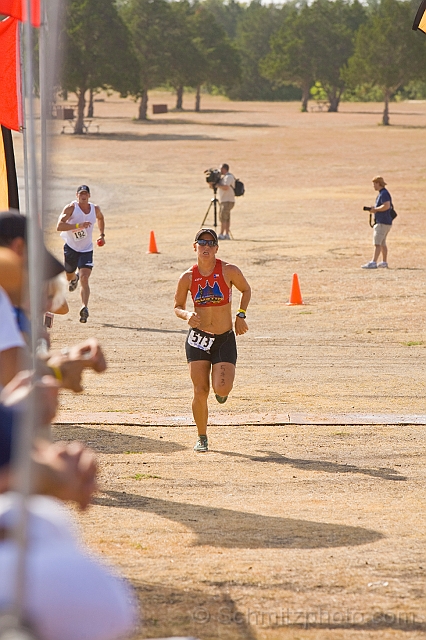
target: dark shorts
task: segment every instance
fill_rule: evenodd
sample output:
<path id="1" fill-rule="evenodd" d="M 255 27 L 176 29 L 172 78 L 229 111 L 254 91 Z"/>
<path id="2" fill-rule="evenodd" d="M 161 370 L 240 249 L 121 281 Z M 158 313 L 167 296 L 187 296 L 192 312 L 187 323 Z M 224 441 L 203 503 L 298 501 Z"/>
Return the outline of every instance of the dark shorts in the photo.
<path id="1" fill-rule="evenodd" d="M 214 335 L 214 342 L 209 351 L 204 350 L 193 346 L 188 342 L 192 329 L 190 329 L 187 336 L 185 344 L 186 355 L 188 363 L 194 361 L 205 360 L 210 361 L 212 365 L 222 362 L 228 362 L 236 365 L 237 357 L 237 351 L 235 335 L 234 331 L 232 330 L 222 334 Z M 209 337 L 211 334 L 205 334 L 202 332 L 198 332 Z"/>
<path id="2" fill-rule="evenodd" d="M 83 252 L 78 252 L 74 250 L 66 244 L 64 246 L 64 264 L 66 273 L 71 273 L 75 272 L 77 268 L 84 268 L 93 269 L 93 251 Z"/>

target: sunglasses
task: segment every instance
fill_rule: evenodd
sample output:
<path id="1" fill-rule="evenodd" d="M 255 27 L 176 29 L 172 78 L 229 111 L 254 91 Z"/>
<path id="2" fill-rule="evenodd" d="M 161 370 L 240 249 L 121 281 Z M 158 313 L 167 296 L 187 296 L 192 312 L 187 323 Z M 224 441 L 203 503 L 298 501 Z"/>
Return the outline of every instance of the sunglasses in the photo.
<path id="1" fill-rule="evenodd" d="M 196 241 L 198 245 L 202 246 L 206 246 L 213 247 L 217 245 L 216 241 L 214 240 L 199 239 Z"/>

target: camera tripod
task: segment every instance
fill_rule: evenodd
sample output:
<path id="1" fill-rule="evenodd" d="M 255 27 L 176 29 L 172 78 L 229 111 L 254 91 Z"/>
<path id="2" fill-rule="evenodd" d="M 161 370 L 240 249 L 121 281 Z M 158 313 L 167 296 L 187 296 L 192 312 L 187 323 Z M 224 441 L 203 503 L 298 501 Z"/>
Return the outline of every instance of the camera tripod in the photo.
<path id="1" fill-rule="evenodd" d="M 216 230 L 217 224 L 217 208 L 218 200 L 216 196 L 217 194 L 217 187 L 213 187 L 214 195 L 214 196 L 211 200 L 209 206 L 201 224 L 201 228 L 203 228 L 211 208 L 212 208 L 213 205 L 214 217 L 214 226 Z"/>
<path id="2" fill-rule="evenodd" d="M 213 187 L 214 195 L 214 196 L 211 200 L 208 208 L 201 224 L 201 228 L 203 228 L 211 208 L 212 208 L 213 205 L 214 219 L 214 227 L 216 231 L 217 223 L 217 205 L 219 201 L 218 200 L 216 196 L 217 194 L 217 187 Z M 230 237 L 233 239 L 231 232 L 229 232 Z"/>

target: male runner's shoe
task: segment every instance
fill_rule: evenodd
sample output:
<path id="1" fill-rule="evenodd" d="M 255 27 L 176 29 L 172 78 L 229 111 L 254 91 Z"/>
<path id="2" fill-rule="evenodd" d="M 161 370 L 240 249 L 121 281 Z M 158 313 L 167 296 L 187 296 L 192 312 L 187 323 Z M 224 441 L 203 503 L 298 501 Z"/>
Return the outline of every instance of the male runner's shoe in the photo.
<path id="1" fill-rule="evenodd" d="M 377 267 L 380 268 L 388 268 L 388 263 L 386 262 L 381 262 L 377 264 Z"/>
<path id="2" fill-rule="evenodd" d="M 228 397 L 229 396 L 220 396 L 217 394 L 215 394 L 216 399 L 220 404 L 224 404 L 227 401 Z"/>
<path id="3" fill-rule="evenodd" d="M 69 282 L 69 292 L 74 292 L 77 287 L 79 280 L 79 274 L 77 273 L 75 278 Z"/>
<path id="4" fill-rule="evenodd" d="M 89 311 L 87 307 L 82 307 L 82 309 L 80 311 L 80 322 L 82 323 L 86 323 L 89 316 Z"/>
<path id="5" fill-rule="evenodd" d="M 197 442 L 194 447 L 194 451 L 199 452 L 207 452 L 208 450 L 208 441 L 207 436 L 201 435 L 199 436 L 198 437 Z"/>
<path id="6" fill-rule="evenodd" d="M 376 262 L 372 261 L 369 262 L 361 266 L 363 267 L 360 268 L 367 269 L 376 269 L 378 265 L 377 264 Z"/>
<path id="7" fill-rule="evenodd" d="M 224 234 L 219 234 L 218 237 L 219 240 L 223 240 L 226 239 L 226 235 Z"/>

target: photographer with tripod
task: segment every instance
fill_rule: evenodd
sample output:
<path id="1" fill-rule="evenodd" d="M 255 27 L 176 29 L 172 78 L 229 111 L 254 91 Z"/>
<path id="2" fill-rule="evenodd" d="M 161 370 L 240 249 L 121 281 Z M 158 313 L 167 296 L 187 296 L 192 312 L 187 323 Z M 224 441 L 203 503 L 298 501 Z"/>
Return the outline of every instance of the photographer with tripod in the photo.
<path id="1" fill-rule="evenodd" d="M 219 217 L 221 224 L 221 229 L 218 238 L 220 240 L 230 240 L 230 214 L 235 202 L 235 178 L 232 173 L 229 172 L 229 165 L 225 163 L 220 166 L 220 177 L 217 183 L 209 183 L 210 188 L 218 188 L 219 213 Z"/>

